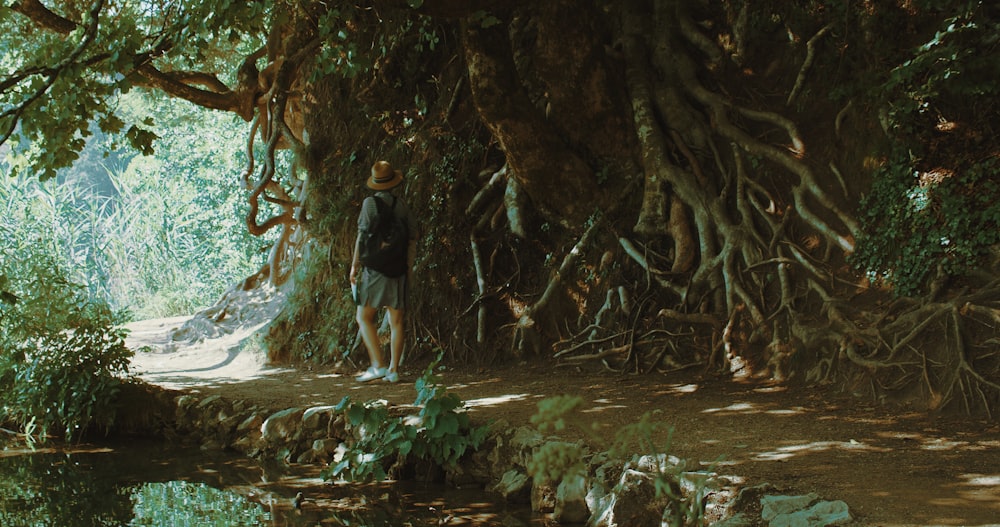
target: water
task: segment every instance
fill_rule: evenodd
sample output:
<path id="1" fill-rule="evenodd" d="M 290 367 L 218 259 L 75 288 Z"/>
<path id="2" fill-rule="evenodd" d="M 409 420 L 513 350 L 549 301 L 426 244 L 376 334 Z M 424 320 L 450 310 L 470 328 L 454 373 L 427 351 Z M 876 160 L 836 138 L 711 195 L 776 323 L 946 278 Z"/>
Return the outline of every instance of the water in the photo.
<path id="1" fill-rule="evenodd" d="M 511 527 L 543 525 L 544 519 L 524 508 L 509 509 L 482 490 L 456 490 L 437 485 L 408 482 L 362 485 L 330 484 L 318 479 L 318 467 L 264 466 L 244 457 L 165 447 L 161 444 L 136 444 L 109 446 L 80 446 L 62 449 L 0 450 L 0 527 L 191 526 L 336 526 L 501 525 Z"/>

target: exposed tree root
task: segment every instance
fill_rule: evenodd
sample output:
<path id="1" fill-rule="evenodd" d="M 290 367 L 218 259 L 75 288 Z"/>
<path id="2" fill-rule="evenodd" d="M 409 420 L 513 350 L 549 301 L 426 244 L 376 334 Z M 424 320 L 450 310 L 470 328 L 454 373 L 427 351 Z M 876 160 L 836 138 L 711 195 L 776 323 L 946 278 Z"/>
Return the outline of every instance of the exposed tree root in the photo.
<path id="1" fill-rule="evenodd" d="M 789 107 L 792 105 L 801 90 L 807 74 L 814 60 L 816 43 L 827 33 L 832 29 L 833 24 L 827 24 L 816 33 L 806 44 L 807 53 L 793 87 L 789 94 L 786 103 Z"/>
<path id="2" fill-rule="evenodd" d="M 634 361 L 637 371 L 702 365 L 709 370 L 769 375 L 777 379 L 797 378 L 810 382 L 867 382 L 874 397 L 885 398 L 922 384 L 940 407 L 959 400 L 965 408 L 995 405 L 1000 394 L 1000 384 L 993 380 L 1000 369 L 1000 339 L 985 350 L 972 350 L 967 343 L 970 323 L 1000 325 L 1000 308 L 994 307 L 999 290 L 996 283 L 970 294 L 961 293 L 946 300 L 900 303 L 893 315 L 879 319 L 841 299 L 846 292 L 865 292 L 864 287 L 838 277 L 828 262 L 852 251 L 858 224 L 818 181 L 826 178 L 847 195 L 846 181 L 834 163 L 814 163 L 807 155 L 805 141 L 793 121 L 778 113 L 747 107 L 709 88 L 696 65 L 670 35 L 651 42 L 644 27 L 651 21 L 625 18 L 622 48 L 637 140 L 642 150 L 643 200 L 633 231 L 644 237 L 669 236 L 676 248 L 665 262 L 646 244 L 624 235 L 616 235 L 621 251 L 644 278 L 641 283 L 666 292 L 675 305 L 658 305 L 627 317 L 615 303 L 615 287 L 603 287 L 590 320 L 554 345 L 554 357 L 572 365 L 593 362 L 615 371 Z M 591 241 L 590 229 L 564 258 L 538 302 L 528 307 L 517 324 L 517 347 L 533 340 L 525 333 L 555 291 L 564 287 L 567 274 Z M 656 21 L 676 15 L 679 25 L 662 24 L 702 50 L 707 44 L 680 9 L 674 14 L 674 3 L 660 3 Z M 793 105 L 802 91 L 820 39 L 834 28 L 828 24 L 806 43 L 806 58 L 785 104 Z M 674 229 L 676 214 L 688 218 L 695 251 L 683 252 L 677 249 L 685 236 Z M 786 137 L 787 145 L 767 144 L 747 128 L 771 128 Z M 639 336 L 638 324 L 676 335 L 662 339 Z M 776 192 L 771 171 L 781 171 L 790 182 L 784 192 Z M 821 305 L 825 323 L 811 323 L 803 314 Z M 679 107 L 693 100 L 708 123 Z M 928 345 L 945 339 L 947 352 L 935 352 Z M 648 72 L 657 71 L 666 84 L 654 84 Z M 711 335 L 711 342 L 694 340 L 694 335 Z M 688 334 L 682 329 L 700 325 L 703 330 Z M 820 175 L 815 167 L 825 165 L 830 173 Z M 840 129 L 845 109 L 838 115 L 836 126 Z M 981 327 L 975 342 L 983 343 Z M 638 283 L 626 290 L 638 293 Z"/>
<path id="3" fill-rule="evenodd" d="M 512 348 L 515 354 L 521 356 L 529 352 L 536 353 L 540 351 L 540 337 L 537 333 L 536 319 L 546 308 L 561 289 L 563 282 L 571 276 L 574 267 L 578 261 L 586 252 L 595 236 L 605 225 L 609 218 L 613 218 L 617 211 L 618 206 L 626 200 L 620 198 L 613 207 L 602 212 L 595 211 L 594 216 L 589 221 L 589 225 L 571 249 L 564 256 L 560 265 L 552 274 L 546 287 L 539 298 L 532 304 L 526 307 L 520 316 L 515 326 L 515 333 L 512 339 Z M 624 198 L 633 192 L 638 182 L 637 180 L 625 186 L 620 197 Z"/>

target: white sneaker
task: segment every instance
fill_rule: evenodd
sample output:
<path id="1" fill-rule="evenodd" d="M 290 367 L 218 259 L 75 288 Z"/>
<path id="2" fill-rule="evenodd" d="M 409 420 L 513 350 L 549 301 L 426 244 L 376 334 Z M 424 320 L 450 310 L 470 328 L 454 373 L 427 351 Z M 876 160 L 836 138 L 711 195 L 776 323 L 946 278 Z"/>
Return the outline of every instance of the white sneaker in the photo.
<path id="1" fill-rule="evenodd" d="M 372 366 L 367 370 L 360 375 L 355 378 L 359 382 L 367 382 L 381 378 L 385 377 L 387 372 L 387 368 L 380 368 Z"/>
<path id="2" fill-rule="evenodd" d="M 383 379 L 386 382 L 391 383 L 395 383 L 399 382 L 399 376 L 397 372 L 386 372 L 386 373 Z"/>

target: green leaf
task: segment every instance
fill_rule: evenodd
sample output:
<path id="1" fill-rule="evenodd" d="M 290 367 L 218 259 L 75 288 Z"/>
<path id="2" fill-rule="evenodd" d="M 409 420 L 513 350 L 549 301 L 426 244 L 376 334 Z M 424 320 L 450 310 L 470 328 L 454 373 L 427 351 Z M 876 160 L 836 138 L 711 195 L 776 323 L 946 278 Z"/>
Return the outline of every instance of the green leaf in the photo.
<path id="1" fill-rule="evenodd" d="M 337 476 L 341 475 L 342 472 L 350 466 L 350 462 L 345 459 L 333 466 L 331 470 L 332 475 Z"/>
<path id="2" fill-rule="evenodd" d="M 348 419 L 351 425 L 356 426 L 364 422 L 366 415 L 366 410 L 364 406 L 355 404 L 350 407 L 348 411 Z"/>

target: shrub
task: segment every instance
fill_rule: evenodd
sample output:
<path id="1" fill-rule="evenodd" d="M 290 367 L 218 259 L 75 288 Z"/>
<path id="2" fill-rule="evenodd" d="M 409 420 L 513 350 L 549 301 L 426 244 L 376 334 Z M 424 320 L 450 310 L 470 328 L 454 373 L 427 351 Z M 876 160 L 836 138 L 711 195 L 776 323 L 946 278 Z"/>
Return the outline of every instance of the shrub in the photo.
<path id="1" fill-rule="evenodd" d="M 326 480 L 339 477 L 351 481 L 384 480 L 387 476 L 385 469 L 386 461 L 396 459 L 397 455 L 411 455 L 419 459 L 430 460 L 440 466 L 454 466 L 469 449 L 477 449 L 486 437 L 489 428 L 471 426 L 468 415 L 460 410 L 463 404 L 458 396 L 449 393 L 437 382 L 433 372 L 442 357 L 440 353 L 416 382 L 417 398 L 415 404 L 421 405 L 417 424 L 409 424 L 401 417 L 391 417 L 385 404 L 372 402 L 363 404 L 352 403 L 346 396 L 338 406 L 338 411 L 345 411 L 348 422 L 359 431 L 357 441 L 351 445 L 339 463 L 323 471 L 322 475 Z"/>
<path id="2" fill-rule="evenodd" d="M 0 421 L 10 422 L 22 429 L 37 428 L 43 437 L 51 431 L 61 431 L 68 440 L 95 424 L 106 427 L 113 423 L 115 397 L 126 373 L 132 352 L 124 344 L 125 330 L 118 327 L 122 317 L 114 313 L 106 303 L 89 299 L 85 287 L 69 282 L 56 262 L 36 245 L 29 245 L 19 252 L 19 258 L 4 263 L 3 303 L 0 307 Z"/>

